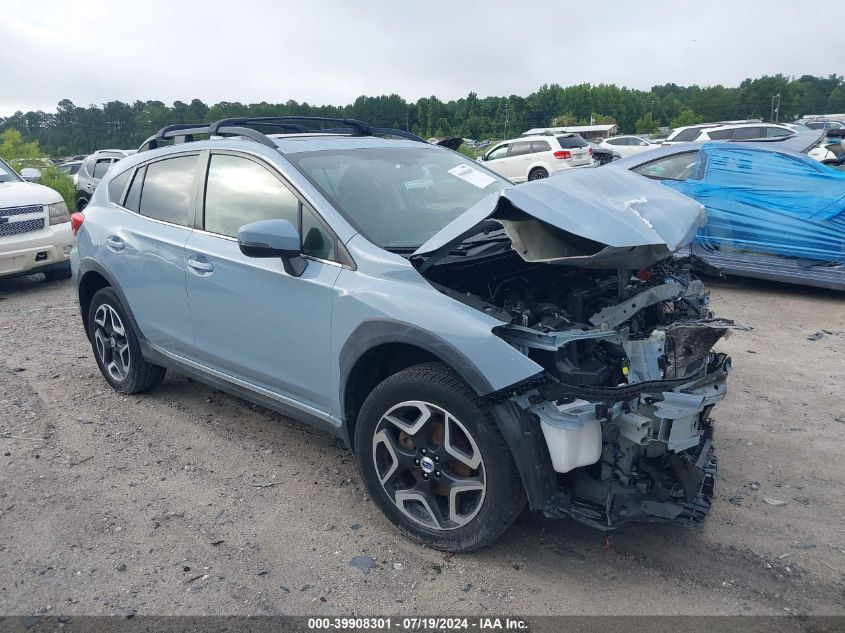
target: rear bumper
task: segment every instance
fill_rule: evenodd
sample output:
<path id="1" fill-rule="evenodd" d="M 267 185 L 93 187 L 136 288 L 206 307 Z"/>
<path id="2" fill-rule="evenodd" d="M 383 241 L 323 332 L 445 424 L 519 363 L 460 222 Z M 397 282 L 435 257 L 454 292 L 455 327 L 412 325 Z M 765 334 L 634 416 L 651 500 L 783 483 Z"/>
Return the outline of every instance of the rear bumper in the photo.
<path id="1" fill-rule="evenodd" d="M 73 242 L 73 237 L 70 222 L 51 226 L 46 229 L 34 233 L 0 240 L 0 277 L 32 274 L 49 269 L 69 266 L 69 255 Z"/>

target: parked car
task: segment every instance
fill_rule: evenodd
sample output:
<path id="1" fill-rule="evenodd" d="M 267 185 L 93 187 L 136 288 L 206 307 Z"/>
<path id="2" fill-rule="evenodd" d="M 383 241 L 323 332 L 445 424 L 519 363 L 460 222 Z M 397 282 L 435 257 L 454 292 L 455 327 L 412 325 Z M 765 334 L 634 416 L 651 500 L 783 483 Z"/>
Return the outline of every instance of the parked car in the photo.
<path id="1" fill-rule="evenodd" d="M 464 552 L 494 541 L 525 507 L 608 530 L 630 520 L 700 522 L 710 507 L 715 475 L 710 410 L 724 395 L 730 358 L 710 348 L 733 324 L 712 318 L 705 289 L 671 254 L 690 240 L 703 216 L 699 203 L 624 170 L 573 169 L 557 177 L 517 186 L 483 166 L 403 131 L 373 128 L 361 121 L 283 117 L 227 120 L 194 129 L 182 124 L 165 128 L 107 173 L 84 212 L 73 215 L 76 237 L 72 263 L 83 324 L 104 379 L 119 393 L 138 393 L 161 383 L 167 367 L 311 424 L 342 439 L 354 454 L 371 498 L 402 532 L 430 546 Z M 268 136 L 271 124 L 304 131 Z M 198 133 L 232 138 L 189 141 Z"/>
<path id="2" fill-rule="evenodd" d="M 24 168 L 19 175 L 6 161 L 0 160 L 0 278 L 11 276 L 43 272 L 48 280 L 66 279 L 71 276 L 69 257 L 73 236 L 71 230 L 69 212 L 61 196 L 54 190 L 34 182 L 40 179 L 41 173 L 35 168 Z"/>
<path id="3" fill-rule="evenodd" d="M 667 146 L 678 143 L 695 141 L 702 130 L 724 125 L 728 125 L 750 123 L 760 123 L 760 119 L 748 119 L 744 120 L 735 120 L 704 123 L 687 126 L 683 126 L 673 129 L 667 137 L 661 143 L 662 146 Z"/>
<path id="4" fill-rule="evenodd" d="M 623 157 L 646 151 L 655 147 L 653 144 L 643 137 L 631 135 L 623 135 L 602 140 L 599 144 L 603 147 L 619 153 Z"/>
<path id="5" fill-rule="evenodd" d="M 76 211 L 82 211 L 87 205 L 98 184 L 114 163 L 119 161 L 134 153 L 127 150 L 108 149 L 97 151 L 85 158 L 75 175 L 76 195 Z"/>
<path id="6" fill-rule="evenodd" d="M 78 173 L 83 163 L 82 159 L 75 161 L 68 161 L 61 164 L 58 168 L 61 172 L 71 177 L 73 181 L 74 186 L 78 186 Z"/>
<path id="7" fill-rule="evenodd" d="M 590 140 L 588 142 L 592 150 L 592 155 L 595 162 L 599 167 L 622 157 L 620 153 L 614 150 L 609 149 L 603 146 L 597 141 Z"/>
<path id="8" fill-rule="evenodd" d="M 796 132 L 785 125 L 770 123 L 756 122 L 758 123 L 744 123 L 720 125 L 701 129 L 693 141 L 700 142 L 712 140 L 732 140 L 736 141 L 783 137 L 792 135 Z"/>
<path id="9" fill-rule="evenodd" d="M 614 162 L 613 167 L 633 171 L 663 184 L 700 202 L 707 208 L 707 224 L 698 233 L 691 247 L 692 254 L 707 265 L 734 275 L 845 290 L 845 174 L 820 164 L 802 152 L 807 139 L 791 138 L 778 142 L 716 143 L 675 145 Z"/>
<path id="10" fill-rule="evenodd" d="M 593 167 L 592 149 L 580 135 L 572 133 L 554 135 L 548 134 L 522 137 L 499 142 L 483 155 L 477 159 L 490 169 L 513 182 L 518 183 L 545 178 L 556 172 L 576 167 Z"/>

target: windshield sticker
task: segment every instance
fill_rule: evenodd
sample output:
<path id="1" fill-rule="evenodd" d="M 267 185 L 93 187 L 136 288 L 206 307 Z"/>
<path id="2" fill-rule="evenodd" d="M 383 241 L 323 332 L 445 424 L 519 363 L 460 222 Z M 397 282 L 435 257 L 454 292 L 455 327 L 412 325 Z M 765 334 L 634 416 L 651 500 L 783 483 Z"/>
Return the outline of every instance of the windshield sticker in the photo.
<path id="1" fill-rule="evenodd" d="M 456 177 L 461 179 L 470 184 L 482 189 L 494 182 L 494 178 L 475 169 L 466 164 L 462 164 L 448 170 L 449 173 Z"/>

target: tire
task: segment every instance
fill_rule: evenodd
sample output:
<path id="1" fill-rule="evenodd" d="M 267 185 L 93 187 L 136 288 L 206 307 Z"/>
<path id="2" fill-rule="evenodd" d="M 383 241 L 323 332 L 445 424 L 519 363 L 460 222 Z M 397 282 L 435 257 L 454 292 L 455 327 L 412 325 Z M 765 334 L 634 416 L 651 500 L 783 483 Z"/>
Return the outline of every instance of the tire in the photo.
<path id="1" fill-rule="evenodd" d="M 76 207 L 76 211 L 78 212 L 82 212 L 87 207 L 89 200 L 83 197 L 81 197 L 77 200 Z"/>
<path id="2" fill-rule="evenodd" d="M 548 172 L 543 168 L 535 168 L 529 172 L 528 179 L 530 181 L 542 179 L 548 177 Z"/>
<path id="3" fill-rule="evenodd" d="M 361 408 L 355 430 L 355 446 L 360 472 L 372 498 L 389 520 L 404 534 L 432 548 L 454 552 L 467 552 L 489 545 L 506 530 L 524 508 L 525 496 L 513 457 L 501 433 L 483 403 L 466 383 L 442 363 L 429 363 L 410 367 L 387 378 L 370 393 Z"/>
<path id="4" fill-rule="evenodd" d="M 63 280 L 71 278 L 72 274 L 70 266 L 69 266 L 44 271 L 44 274 L 47 281 L 56 281 Z"/>
<path id="5" fill-rule="evenodd" d="M 149 390 L 162 382 L 166 372 L 165 368 L 145 361 L 142 356 L 137 335 L 118 296 L 113 289 L 107 287 L 98 291 L 92 299 L 87 320 L 92 348 L 97 364 L 106 381 L 117 391 L 124 394 L 132 394 Z"/>

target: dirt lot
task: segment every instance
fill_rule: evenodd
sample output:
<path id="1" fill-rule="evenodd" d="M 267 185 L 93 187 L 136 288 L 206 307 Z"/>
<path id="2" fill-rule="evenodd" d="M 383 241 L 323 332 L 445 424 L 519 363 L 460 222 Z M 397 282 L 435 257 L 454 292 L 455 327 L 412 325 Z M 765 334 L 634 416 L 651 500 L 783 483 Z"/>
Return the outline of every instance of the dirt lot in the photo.
<path id="1" fill-rule="evenodd" d="M 0 283 L 0 614 L 315 614 L 456 614 L 514 613 L 525 614 L 845 614 L 845 295 L 752 282 L 711 282 L 717 312 L 756 327 L 719 344 L 735 358 L 729 398 L 716 411 L 720 471 L 714 510 L 702 529 L 655 525 L 630 526 L 617 532 L 610 549 L 604 549 L 601 534 L 577 524 L 525 514 L 496 545 L 475 554 L 451 557 L 401 538 L 365 496 L 352 459 L 340 441 L 172 373 L 154 393 L 126 398 L 112 391 L 100 376 L 81 328 L 70 282 L 46 283 L 38 276 Z M 376 565 L 367 575 L 349 563 L 356 556 L 372 556 Z"/>

